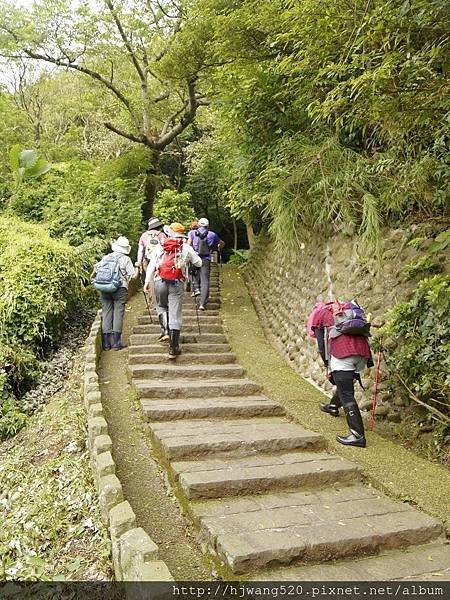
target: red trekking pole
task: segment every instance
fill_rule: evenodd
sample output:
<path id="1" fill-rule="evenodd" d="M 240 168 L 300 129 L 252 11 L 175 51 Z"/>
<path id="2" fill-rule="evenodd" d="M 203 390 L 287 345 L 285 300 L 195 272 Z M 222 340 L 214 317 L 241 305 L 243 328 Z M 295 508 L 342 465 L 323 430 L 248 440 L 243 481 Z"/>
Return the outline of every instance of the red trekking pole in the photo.
<path id="1" fill-rule="evenodd" d="M 381 339 L 380 342 L 380 348 L 378 352 L 376 370 L 375 385 L 373 401 L 372 406 L 372 412 L 369 424 L 370 430 L 373 431 L 375 422 L 375 412 L 377 404 L 378 388 L 379 384 L 380 372 L 380 368 L 382 356 L 382 352 Z"/>

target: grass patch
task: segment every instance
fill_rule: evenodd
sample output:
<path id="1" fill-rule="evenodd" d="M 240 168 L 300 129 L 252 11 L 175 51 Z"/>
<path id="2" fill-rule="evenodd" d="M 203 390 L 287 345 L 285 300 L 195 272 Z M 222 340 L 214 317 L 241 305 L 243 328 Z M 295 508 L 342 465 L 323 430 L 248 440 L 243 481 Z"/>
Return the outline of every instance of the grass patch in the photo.
<path id="1" fill-rule="evenodd" d="M 419 457 L 412 452 L 382 437 L 375 432 L 367 432 L 368 447 L 364 449 L 343 446 L 335 440 L 336 434 L 348 432 L 345 418 L 332 418 L 319 410 L 318 403 L 326 397 L 291 368 L 266 338 L 248 291 L 239 270 L 231 266 L 225 266 L 222 271 L 222 305 L 221 314 L 227 336 L 240 364 L 246 369 L 249 376 L 264 386 L 266 394 L 283 405 L 292 417 L 304 427 L 322 434 L 327 440 L 329 450 L 359 464 L 367 481 L 391 496 L 403 501 L 407 501 L 442 521 L 450 531 L 450 474 L 447 469 Z"/>
<path id="2" fill-rule="evenodd" d="M 26 427 L 16 437 L 0 445 L 0 504 L 2 515 L 0 538 L 0 580 L 38 581 L 67 580 L 110 580 L 112 576 L 110 561 L 110 547 L 107 531 L 101 520 L 86 447 L 85 414 L 81 396 L 82 354 L 81 350 L 76 357 L 75 364 L 64 390 L 53 397 L 43 410 L 30 418 Z"/>

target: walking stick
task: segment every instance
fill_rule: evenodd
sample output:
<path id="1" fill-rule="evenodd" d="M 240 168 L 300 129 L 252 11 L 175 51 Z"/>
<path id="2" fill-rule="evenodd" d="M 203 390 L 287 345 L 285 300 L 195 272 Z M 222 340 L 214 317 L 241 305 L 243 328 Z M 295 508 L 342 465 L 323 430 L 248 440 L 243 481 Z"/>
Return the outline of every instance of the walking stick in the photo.
<path id="1" fill-rule="evenodd" d="M 382 354 L 382 348 L 380 344 L 380 348 L 378 352 L 377 361 L 376 372 L 375 385 L 373 401 L 372 406 L 372 412 L 369 424 L 371 431 L 373 431 L 375 422 L 375 412 L 377 404 L 378 388 L 379 383 L 380 369 Z"/>
<path id="2" fill-rule="evenodd" d="M 151 311 L 146 293 L 145 294 L 144 288 L 145 282 L 143 282 L 142 275 L 141 275 L 140 279 L 142 287 L 143 294 L 144 296 L 148 314 L 150 319 L 150 323 L 153 324 L 152 315 L 151 316 Z"/>
<path id="3" fill-rule="evenodd" d="M 198 310 L 198 305 L 197 300 L 198 296 L 195 296 L 194 299 L 194 301 L 196 309 L 196 314 L 198 328 L 199 334 L 200 336 L 201 334 L 200 324 Z"/>

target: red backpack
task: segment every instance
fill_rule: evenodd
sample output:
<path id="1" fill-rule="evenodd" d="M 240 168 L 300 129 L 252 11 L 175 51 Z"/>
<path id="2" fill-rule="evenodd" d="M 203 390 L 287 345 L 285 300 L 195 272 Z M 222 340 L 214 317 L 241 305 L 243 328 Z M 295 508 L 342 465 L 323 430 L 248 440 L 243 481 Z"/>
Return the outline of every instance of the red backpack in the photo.
<path id="1" fill-rule="evenodd" d="M 163 242 L 164 253 L 158 269 L 159 276 L 164 280 L 183 280 L 184 278 L 182 267 L 183 262 L 182 257 L 183 239 L 168 238 Z"/>

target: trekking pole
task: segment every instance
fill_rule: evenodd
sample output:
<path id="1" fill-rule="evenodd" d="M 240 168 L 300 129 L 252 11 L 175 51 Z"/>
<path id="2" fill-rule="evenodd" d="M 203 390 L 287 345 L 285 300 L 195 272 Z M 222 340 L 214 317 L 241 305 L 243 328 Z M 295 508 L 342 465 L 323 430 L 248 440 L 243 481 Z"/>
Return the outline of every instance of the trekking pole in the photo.
<path id="1" fill-rule="evenodd" d="M 143 281 L 142 274 L 140 278 L 143 294 L 144 296 L 148 314 L 150 319 L 150 324 L 154 324 L 153 323 L 150 306 L 148 300 L 147 296 L 144 290 L 145 281 L 144 283 Z"/>
<path id="2" fill-rule="evenodd" d="M 195 295 L 194 300 L 196 311 L 196 315 L 198 328 L 199 334 L 200 336 L 201 334 L 200 324 L 198 310 L 198 305 L 197 300 L 198 296 L 196 296 Z"/>
<path id="3" fill-rule="evenodd" d="M 372 406 L 372 412 L 369 424 L 371 432 L 373 431 L 375 422 L 375 412 L 377 404 L 378 388 L 379 385 L 380 369 L 382 355 L 382 351 L 381 340 L 380 342 L 380 348 L 378 352 L 376 370 L 375 385 L 373 401 Z"/>

